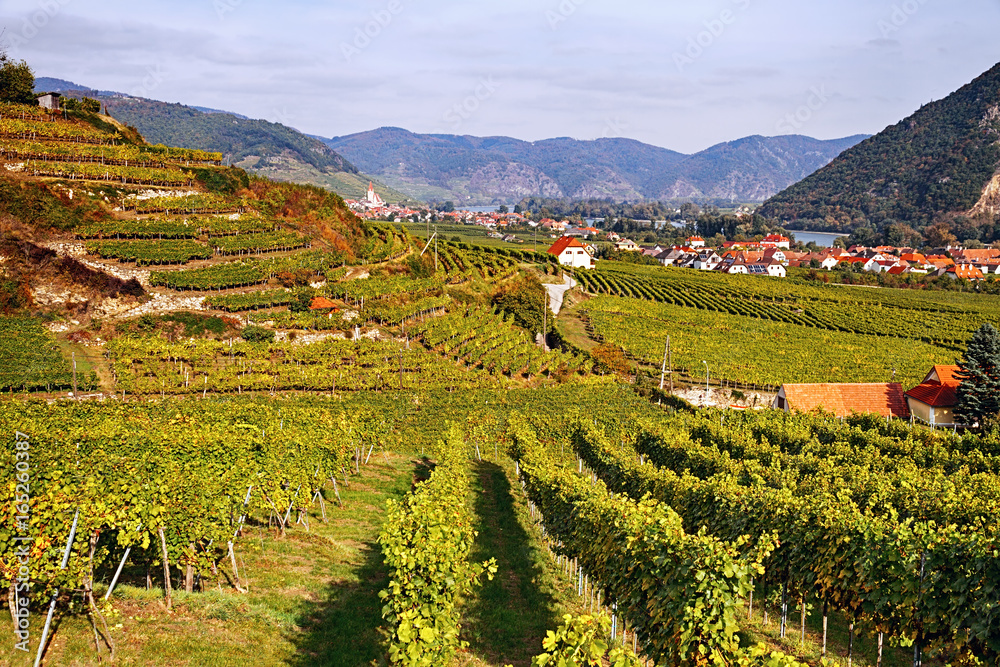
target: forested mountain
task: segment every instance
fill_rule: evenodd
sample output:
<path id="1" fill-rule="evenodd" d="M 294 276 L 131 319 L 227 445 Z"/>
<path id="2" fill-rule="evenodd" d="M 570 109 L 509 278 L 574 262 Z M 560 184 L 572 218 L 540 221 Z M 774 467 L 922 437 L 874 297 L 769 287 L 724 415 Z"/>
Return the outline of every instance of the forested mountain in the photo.
<path id="1" fill-rule="evenodd" d="M 75 97 L 88 96 L 100 100 L 109 113 L 125 124 L 135 127 L 152 144 L 179 145 L 224 153 L 228 162 L 273 179 L 323 186 L 347 198 L 363 197 L 370 178 L 360 173 L 357 168 L 322 142 L 285 125 L 254 119 L 229 111 L 167 103 L 108 91 L 97 91 L 70 81 L 44 77 L 35 80 L 36 91 L 56 92 Z M 386 201 L 397 202 L 407 200 L 404 195 L 376 183 L 376 189 Z"/>
<path id="2" fill-rule="evenodd" d="M 259 167 L 261 163 L 276 159 L 294 159 L 322 171 L 357 173 L 357 168 L 323 143 L 281 124 L 242 118 L 223 112 L 207 113 L 182 105 L 128 97 L 112 97 L 104 99 L 109 113 L 120 121 L 137 128 L 149 142 L 187 146 L 200 149 L 218 151 L 230 156 L 234 164 L 249 159 L 260 159 L 250 167 Z"/>
<path id="3" fill-rule="evenodd" d="M 765 137 L 755 136 L 715 146 L 691 156 L 628 139 L 606 138 L 588 141 L 561 138 L 530 142 L 504 137 L 481 137 L 450 135 L 419 135 L 400 128 L 382 128 L 368 132 L 330 139 L 325 142 L 368 173 L 375 174 L 396 189 L 417 197 L 482 203 L 515 201 L 530 196 L 579 199 L 606 198 L 617 200 L 708 198 L 745 202 L 761 201 L 826 164 L 846 148 L 864 138 L 859 136 L 825 142 L 801 136 Z"/>
<path id="4" fill-rule="evenodd" d="M 938 245 L 955 238 L 993 240 L 1000 230 L 994 221 L 1000 205 L 1000 181 L 996 179 L 1000 158 L 1000 64 L 949 96 L 920 108 L 916 113 L 849 150 L 821 170 L 770 199 L 760 212 L 800 228 L 846 231 L 873 238 L 880 236 L 894 241 L 920 230 L 931 244 Z"/>

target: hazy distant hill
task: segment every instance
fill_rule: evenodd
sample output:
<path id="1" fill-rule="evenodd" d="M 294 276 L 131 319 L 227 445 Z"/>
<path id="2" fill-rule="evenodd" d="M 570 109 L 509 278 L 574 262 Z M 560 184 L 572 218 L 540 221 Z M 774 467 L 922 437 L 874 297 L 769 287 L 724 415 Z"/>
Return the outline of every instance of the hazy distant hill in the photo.
<path id="1" fill-rule="evenodd" d="M 262 120 L 255 120 L 233 112 L 201 107 L 192 107 L 133 97 L 111 91 L 96 91 L 85 86 L 61 79 L 41 77 L 36 80 L 35 90 L 95 97 L 107 105 L 109 112 L 119 120 L 136 128 L 148 142 L 183 146 L 221 152 L 233 163 L 255 173 L 275 179 L 317 185 L 328 188 L 347 198 L 360 198 L 367 189 L 369 177 L 360 173 L 356 167 L 322 142 L 287 126 Z M 376 182 L 376 189 L 385 201 L 400 202 L 409 198 Z"/>
<path id="2" fill-rule="evenodd" d="M 988 240 L 998 237 L 994 219 L 1000 208 L 1000 64 L 944 99 L 926 105 L 911 116 L 849 150 L 820 171 L 767 201 L 760 213 L 793 222 L 796 227 L 850 231 L 864 226 L 883 233 L 896 222 L 919 229 L 942 221 L 960 240 L 973 237 Z M 944 239 L 932 234 L 927 240 L 937 243 Z"/>
<path id="3" fill-rule="evenodd" d="M 801 136 L 751 137 L 718 145 L 691 156 L 628 139 L 609 138 L 586 141 L 562 138 L 531 142 L 504 137 L 482 137 L 447 135 L 419 135 L 400 128 L 383 128 L 324 141 L 367 173 L 374 174 L 396 189 L 419 198 L 477 202 L 512 201 L 528 196 L 583 198 L 611 198 L 617 200 L 696 198 L 722 198 L 744 202 L 761 201 L 828 163 L 842 151 L 863 139 L 863 135 L 825 142 Z"/>

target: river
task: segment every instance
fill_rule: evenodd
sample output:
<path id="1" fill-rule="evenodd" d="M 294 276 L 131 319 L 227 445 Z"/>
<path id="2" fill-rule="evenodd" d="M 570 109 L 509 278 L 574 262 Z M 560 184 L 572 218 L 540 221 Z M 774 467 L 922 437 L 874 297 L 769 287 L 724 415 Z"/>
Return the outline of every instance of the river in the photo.
<path id="1" fill-rule="evenodd" d="M 795 240 L 804 244 L 811 242 L 815 242 L 817 246 L 826 247 L 832 247 L 834 242 L 837 237 L 847 237 L 847 234 L 817 232 L 786 230 L 788 234 L 793 235 Z"/>

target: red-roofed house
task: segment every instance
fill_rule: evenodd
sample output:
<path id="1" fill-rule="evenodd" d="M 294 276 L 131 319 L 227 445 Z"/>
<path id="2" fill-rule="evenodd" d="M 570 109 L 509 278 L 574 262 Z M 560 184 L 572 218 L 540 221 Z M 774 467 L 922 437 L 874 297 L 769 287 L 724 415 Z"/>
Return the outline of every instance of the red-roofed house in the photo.
<path id="1" fill-rule="evenodd" d="M 582 268 L 591 269 L 595 268 L 596 263 L 584 244 L 574 237 L 564 236 L 559 239 L 548 249 L 548 253 L 557 257 L 561 265 L 577 268 Z"/>
<path id="2" fill-rule="evenodd" d="M 911 414 L 900 383 L 878 384 L 846 384 L 822 383 L 820 384 L 787 384 L 782 386 L 772 406 L 773 408 L 786 411 L 807 412 L 818 410 L 830 412 L 839 417 L 846 417 L 853 413 L 908 418 Z"/>
<path id="3" fill-rule="evenodd" d="M 977 268 L 970 264 L 959 264 L 946 269 L 945 274 L 954 279 L 979 280 L 983 279 L 983 273 Z"/>
<path id="4" fill-rule="evenodd" d="M 980 263 L 1000 258 L 1000 250 L 988 248 L 982 249 L 965 249 L 956 251 L 952 253 L 955 258 L 964 260 L 973 263 Z"/>
<path id="5" fill-rule="evenodd" d="M 325 297 L 318 296 L 314 298 L 311 303 L 310 310 L 335 310 L 339 309 L 338 305 L 333 301 Z"/>
<path id="6" fill-rule="evenodd" d="M 958 366 L 951 366 L 935 365 L 921 384 L 906 392 L 906 399 L 912 415 L 916 418 L 932 425 L 954 425 L 954 409 L 957 404 L 957 390 L 961 380 L 954 375 L 959 371 Z"/>
<path id="7" fill-rule="evenodd" d="M 951 259 L 942 255 L 931 255 L 926 258 L 929 265 L 933 265 L 937 269 L 946 268 L 955 264 L 954 260 Z"/>
<path id="8" fill-rule="evenodd" d="M 701 237 L 695 236 L 687 239 L 686 242 L 687 246 L 694 248 L 701 248 L 705 247 L 705 240 Z"/>
<path id="9" fill-rule="evenodd" d="M 761 243 L 762 247 L 772 247 L 789 249 L 790 245 L 790 238 L 777 234 L 772 234 L 764 237 Z"/>
<path id="10" fill-rule="evenodd" d="M 313 298 L 309 309 L 314 312 L 327 312 L 328 318 L 332 318 L 334 314 L 339 312 L 339 307 L 337 303 L 325 297 L 319 296 Z"/>
<path id="11" fill-rule="evenodd" d="M 549 230 L 561 232 L 566 230 L 568 226 L 566 222 L 561 221 L 557 221 L 553 219 L 547 218 L 540 221 L 540 225 L 544 228 Z"/>

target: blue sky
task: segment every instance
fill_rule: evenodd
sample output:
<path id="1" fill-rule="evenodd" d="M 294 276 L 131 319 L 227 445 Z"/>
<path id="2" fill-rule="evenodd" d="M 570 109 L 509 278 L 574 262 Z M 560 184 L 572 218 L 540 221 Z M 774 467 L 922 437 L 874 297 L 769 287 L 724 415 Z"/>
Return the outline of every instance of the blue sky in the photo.
<path id="1" fill-rule="evenodd" d="M 689 153 L 751 134 L 804 134 L 822 139 L 876 132 L 963 85 L 1000 61 L 995 35 L 1000 25 L 1000 0 L 709 0 L 705 1 L 521 0 L 462 2 L 455 0 L 360 0 L 352 2 L 307 0 L 173 0 L 169 3 L 112 0 L 2 0 L 0 22 L 11 55 L 28 60 L 37 74 L 172 102 L 219 108 L 285 123 L 312 134 L 335 136 L 391 125 L 421 132 L 514 136 L 528 141 L 565 135 L 580 139 L 618 135 Z"/>

